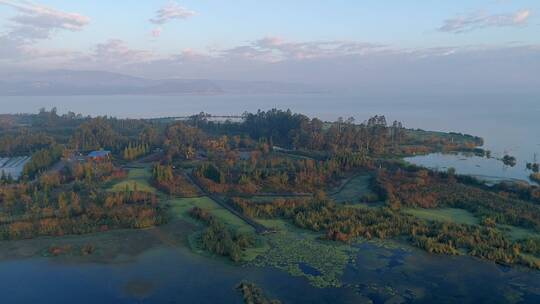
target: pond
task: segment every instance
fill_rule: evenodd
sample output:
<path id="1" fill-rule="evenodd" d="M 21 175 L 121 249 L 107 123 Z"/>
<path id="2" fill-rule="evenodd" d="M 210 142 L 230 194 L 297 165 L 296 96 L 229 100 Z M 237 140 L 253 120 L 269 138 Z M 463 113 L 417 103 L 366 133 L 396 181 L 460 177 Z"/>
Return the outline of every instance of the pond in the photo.
<path id="1" fill-rule="evenodd" d="M 277 298 L 286 303 L 363 303 L 371 301 L 375 303 L 390 301 L 417 303 L 449 302 L 473 303 L 479 299 L 493 303 L 509 303 L 521 301 L 528 303 L 540 303 L 540 272 L 519 268 L 508 268 L 469 257 L 454 257 L 431 255 L 417 249 L 392 242 L 382 243 L 366 242 L 358 245 L 358 254 L 354 262 L 348 265 L 342 278 L 343 287 L 337 288 L 315 288 L 305 278 L 290 276 L 287 272 L 268 267 L 238 266 L 220 258 L 215 258 L 194 253 L 186 245 L 164 242 L 154 244 L 135 253 L 126 247 L 107 259 L 54 257 L 5 258 L 0 263 L 0 284 L 7 292 L 2 295 L 2 303 L 241 303 L 241 296 L 234 288 L 241 280 L 249 280 L 262 287 L 271 298 Z M 28 247 L 28 241 L 19 241 L 9 245 L 11 251 Z M 120 238 L 130 242 L 130 232 L 125 232 Z M 145 239 L 136 239 L 139 243 Z M 313 271 L 304 267 L 304 271 Z"/>

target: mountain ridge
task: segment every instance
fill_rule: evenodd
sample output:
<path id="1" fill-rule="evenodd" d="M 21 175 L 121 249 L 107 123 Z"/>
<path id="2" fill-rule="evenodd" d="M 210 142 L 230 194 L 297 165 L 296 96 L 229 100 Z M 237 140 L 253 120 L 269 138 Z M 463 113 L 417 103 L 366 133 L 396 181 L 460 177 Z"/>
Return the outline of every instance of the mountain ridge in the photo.
<path id="1" fill-rule="evenodd" d="M 281 93 L 306 93 L 323 92 L 318 88 L 303 84 L 266 81 L 245 81 L 198 79 L 179 79 L 175 78 L 161 79 L 150 79 L 111 72 L 101 71 L 59 70 L 47 70 L 49 71 L 8 73 L 0 77 L 0 96 L 35 96 L 43 95 L 47 96 L 94 95 L 171 95 L 196 94 Z"/>

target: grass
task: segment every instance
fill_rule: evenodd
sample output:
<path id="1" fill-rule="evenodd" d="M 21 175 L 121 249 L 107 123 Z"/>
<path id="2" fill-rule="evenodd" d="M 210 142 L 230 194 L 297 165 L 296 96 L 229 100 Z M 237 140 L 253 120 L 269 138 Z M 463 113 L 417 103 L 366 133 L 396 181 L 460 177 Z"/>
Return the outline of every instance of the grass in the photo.
<path id="1" fill-rule="evenodd" d="M 267 196 L 261 195 L 263 196 L 253 196 L 245 199 L 247 200 L 254 203 L 265 203 L 272 202 L 275 200 L 279 199 L 290 200 L 297 199 L 308 198 L 308 196 Z"/>
<path id="2" fill-rule="evenodd" d="M 451 222 L 461 224 L 475 225 L 479 223 L 478 219 L 471 213 L 463 209 L 451 208 L 424 209 L 421 208 L 405 208 L 403 211 L 406 213 L 425 220 L 445 222 Z"/>
<path id="3" fill-rule="evenodd" d="M 125 191 L 127 187 L 131 191 L 135 190 L 135 187 L 138 191 L 142 191 L 155 193 L 156 189 L 149 184 L 150 174 L 149 170 L 145 168 L 135 168 L 129 170 L 128 176 L 126 179 L 111 186 L 108 190 L 114 192 L 118 192 Z"/>
<path id="4" fill-rule="evenodd" d="M 198 207 L 209 211 L 214 217 L 235 230 L 242 232 L 254 233 L 254 229 L 249 225 L 226 209 L 222 207 L 211 199 L 207 197 L 197 197 L 193 198 L 176 198 L 169 201 L 172 214 L 178 218 L 192 222 L 194 221 L 189 214 L 189 211 L 194 207 Z"/>
<path id="5" fill-rule="evenodd" d="M 202 162 L 198 160 L 183 160 L 183 161 L 176 163 L 177 167 L 185 169 L 189 169 L 195 168 Z M 189 171 L 191 170 L 187 170 Z"/>
<path id="6" fill-rule="evenodd" d="M 273 154 L 277 156 L 286 157 L 288 157 L 292 159 L 296 159 L 300 160 L 307 159 L 314 159 L 307 156 L 297 154 L 293 154 L 292 152 L 278 151 L 274 151 Z"/>
<path id="7" fill-rule="evenodd" d="M 356 209 L 373 208 L 380 208 L 385 206 L 385 202 L 368 202 L 370 203 L 362 202 L 358 202 L 360 203 L 355 203 L 351 204 L 347 203 L 342 205 L 343 207 Z"/>
<path id="8" fill-rule="evenodd" d="M 403 210 L 406 214 L 410 214 L 419 218 L 427 220 L 443 222 L 451 222 L 461 224 L 475 225 L 479 224 L 479 220 L 471 213 L 463 209 L 451 208 L 431 209 L 411 208 L 407 208 Z M 496 228 L 513 241 L 531 238 L 535 238 L 540 237 L 540 234 L 530 229 L 508 225 L 498 224 Z"/>
<path id="9" fill-rule="evenodd" d="M 296 227 L 296 226 L 289 222 L 283 219 L 257 219 L 256 221 L 265 226 L 266 227 L 273 229 L 279 232 L 294 233 L 298 234 L 299 235 L 313 235 L 313 232 Z"/>
<path id="10" fill-rule="evenodd" d="M 215 218 L 222 222 L 233 230 L 238 232 L 255 234 L 254 228 L 246 223 L 241 219 L 224 208 L 208 197 L 199 197 L 195 198 L 176 198 L 169 201 L 171 208 L 171 213 L 179 219 L 195 224 L 200 225 L 201 223 L 190 216 L 189 211 L 194 207 L 199 207 L 209 211 Z M 268 243 L 262 238 L 256 236 L 256 246 L 247 249 L 243 251 L 241 261 L 244 262 L 251 262 L 266 252 L 269 248 Z M 199 231 L 189 236 L 188 241 L 192 250 L 201 254 L 206 254 L 205 250 L 204 250 L 199 247 L 198 240 L 201 232 Z"/>
<path id="11" fill-rule="evenodd" d="M 540 234 L 534 231 L 524 228 L 508 225 L 504 225 L 500 224 L 496 226 L 500 230 L 505 234 L 512 240 L 518 240 L 530 238 L 536 238 L 540 237 Z"/>
<path id="12" fill-rule="evenodd" d="M 359 202 L 361 198 L 375 195 L 370 189 L 370 185 L 371 175 L 359 175 L 350 179 L 343 187 L 340 191 L 331 195 L 331 196 L 336 202 L 341 203 L 347 202 L 350 203 L 355 203 Z"/>

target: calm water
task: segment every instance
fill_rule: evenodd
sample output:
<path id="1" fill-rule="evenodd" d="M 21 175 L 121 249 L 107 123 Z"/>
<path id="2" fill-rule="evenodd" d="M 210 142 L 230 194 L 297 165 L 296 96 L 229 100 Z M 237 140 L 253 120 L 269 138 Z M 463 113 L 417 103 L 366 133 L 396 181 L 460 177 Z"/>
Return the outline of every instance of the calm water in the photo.
<path id="1" fill-rule="evenodd" d="M 418 250 L 389 249 L 366 243 L 361 245 L 356 262 L 347 268 L 343 277 L 344 287 L 320 289 L 310 286 L 304 278 L 290 276 L 284 272 L 269 268 L 239 267 L 231 265 L 220 259 L 212 259 L 191 253 L 187 248 L 158 248 L 147 251 L 130 263 L 67 263 L 58 258 L 37 258 L 0 262 L 0 283 L 4 291 L 1 303 L 216 303 L 241 303 L 241 297 L 233 288 L 242 280 L 250 280 L 264 288 L 267 294 L 279 298 L 285 303 L 365 303 L 370 300 L 377 304 L 392 301 L 399 303 L 476 303 L 480 302 L 499 303 L 519 302 L 530 303 L 540 303 L 540 272 L 521 269 L 511 269 L 466 257 L 446 257 L 430 255 Z"/>
<path id="2" fill-rule="evenodd" d="M 427 155 L 406 158 L 407 161 L 430 168 L 437 170 L 444 171 L 451 167 L 462 173 L 472 175 L 486 181 L 494 183 L 505 180 L 510 180 L 529 181 L 530 171 L 526 169 L 526 161 L 520 161 L 516 166 L 512 167 L 504 165 L 500 160 L 493 158 L 488 158 L 462 154 L 449 154 L 436 153 Z"/>

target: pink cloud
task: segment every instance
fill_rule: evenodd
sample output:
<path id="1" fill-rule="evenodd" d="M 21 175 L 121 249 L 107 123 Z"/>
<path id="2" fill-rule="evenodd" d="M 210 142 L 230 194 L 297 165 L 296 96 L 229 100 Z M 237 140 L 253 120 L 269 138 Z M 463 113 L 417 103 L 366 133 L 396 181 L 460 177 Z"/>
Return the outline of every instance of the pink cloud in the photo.
<path id="1" fill-rule="evenodd" d="M 531 15 L 531 11 L 524 9 L 525 10 L 520 10 L 513 13 L 505 14 L 490 15 L 480 12 L 473 13 L 468 15 L 460 15 L 454 18 L 445 20 L 444 24 L 439 29 L 439 31 L 457 33 L 463 33 L 482 28 L 491 27 L 513 27 L 525 25 Z"/>
<path id="2" fill-rule="evenodd" d="M 80 14 L 76 13 L 65 12 L 40 5 L 35 4 L 25 1 L 20 1 L 0 0 L 0 5 L 2 4 L 16 9 L 20 14 L 10 19 L 13 24 L 11 34 L 30 39 L 39 39 L 48 38 L 50 34 L 53 30 L 59 30 L 80 31 L 90 22 L 90 18 Z"/>
<path id="3" fill-rule="evenodd" d="M 157 27 L 153 29 L 151 33 L 152 37 L 157 38 L 159 38 L 160 37 L 162 32 L 162 28 L 161 27 Z"/>
<path id="4" fill-rule="evenodd" d="M 178 3 L 172 2 L 166 6 L 158 10 L 155 17 L 150 19 L 150 22 L 157 24 L 164 24 L 171 20 L 178 19 L 187 19 L 196 15 L 196 12 L 188 9 L 181 6 Z"/>

